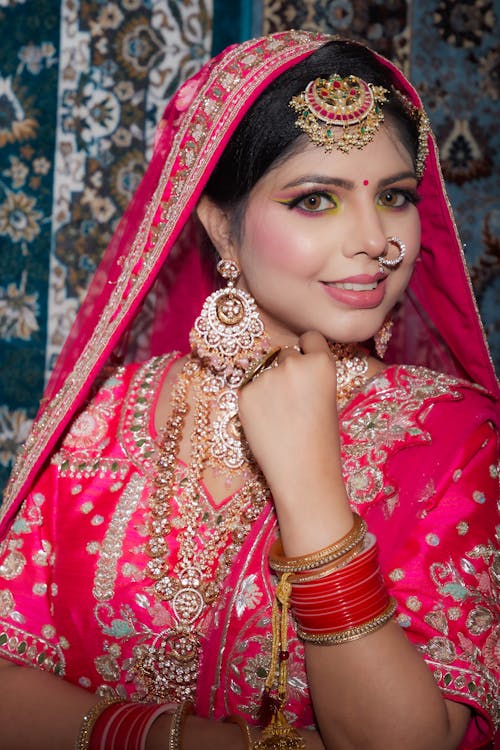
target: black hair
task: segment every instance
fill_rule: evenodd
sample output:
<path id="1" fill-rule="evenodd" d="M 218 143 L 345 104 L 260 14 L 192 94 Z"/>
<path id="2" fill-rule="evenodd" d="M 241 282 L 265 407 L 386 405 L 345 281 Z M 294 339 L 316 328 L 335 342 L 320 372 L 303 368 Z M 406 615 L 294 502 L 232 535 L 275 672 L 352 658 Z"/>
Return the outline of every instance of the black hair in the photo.
<path id="1" fill-rule="evenodd" d="M 210 199 L 230 212 L 233 218 L 232 225 L 234 230 L 239 224 L 248 194 L 259 179 L 276 163 L 282 160 L 296 145 L 297 138 L 305 136 L 295 124 L 296 115 L 288 105 L 291 98 L 303 91 L 309 82 L 318 77 L 326 78 L 335 73 L 343 77 L 353 74 L 372 84 L 383 86 L 389 91 L 383 110 L 386 122 L 394 127 L 403 144 L 411 155 L 415 164 L 418 142 L 418 125 L 393 89 L 396 82 L 390 71 L 383 66 L 368 48 L 350 41 L 333 40 L 276 78 L 254 103 L 237 128 L 208 181 L 205 192 Z"/>

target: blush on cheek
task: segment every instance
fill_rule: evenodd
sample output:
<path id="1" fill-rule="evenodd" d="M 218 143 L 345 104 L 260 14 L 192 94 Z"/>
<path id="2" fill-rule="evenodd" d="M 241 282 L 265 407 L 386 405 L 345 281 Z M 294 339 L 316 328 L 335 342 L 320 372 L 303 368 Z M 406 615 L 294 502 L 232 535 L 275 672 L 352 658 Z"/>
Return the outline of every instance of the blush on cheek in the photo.
<path id="1" fill-rule="evenodd" d="M 306 233 L 302 230 L 298 230 L 294 223 L 286 220 L 281 210 L 278 215 L 271 211 L 256 215 L 249 212 L 246 223 L 245 242 L 245 251 L 253 267 L 265 274 L 265 266 L 287 273 L 306 275 L 315 272 L 319 263 L 317 241 L 312 239 L 311 232 Z"/>

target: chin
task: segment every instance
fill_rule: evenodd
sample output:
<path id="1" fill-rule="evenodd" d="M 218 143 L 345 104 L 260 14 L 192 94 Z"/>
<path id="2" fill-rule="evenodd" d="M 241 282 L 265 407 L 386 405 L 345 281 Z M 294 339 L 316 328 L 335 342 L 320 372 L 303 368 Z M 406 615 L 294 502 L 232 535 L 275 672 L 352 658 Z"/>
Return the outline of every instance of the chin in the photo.
<path id="1" fill-rule="evenodd" d="M 345 344 L 354 343 L 365 345 L 372 339 L 380 327 L 379 325 L 375 330 L 372 326 L 361 329 L 359 328 L 354 328 L 347 330 L 333 332 L 322 332 L 326 339 L 333 342 Z"/>

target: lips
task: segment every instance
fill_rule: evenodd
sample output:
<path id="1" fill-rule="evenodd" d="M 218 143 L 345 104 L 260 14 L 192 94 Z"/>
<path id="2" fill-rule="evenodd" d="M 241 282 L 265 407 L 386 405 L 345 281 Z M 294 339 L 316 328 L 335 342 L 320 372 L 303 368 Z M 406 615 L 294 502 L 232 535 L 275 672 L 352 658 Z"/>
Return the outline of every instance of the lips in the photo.
<path id="1" fill-rule="evenodd" d="M 332 282 L 330 285 L 336 288 L 349 290 L 356 291 L 368 291 L 372 290 L 376 288 L 378 282 L 367 283 L 341 282 Z"/>
<path id="2" fill-rule="evenodd" d="M 384 272 L 373 275 L 360 275 L 330 282 L 322 282 L 324 289 L 330 297 L 350 307 L 368 308 L 375 307 L 381 303 L 385 294 L 385 281 L 387 276 Z"/>

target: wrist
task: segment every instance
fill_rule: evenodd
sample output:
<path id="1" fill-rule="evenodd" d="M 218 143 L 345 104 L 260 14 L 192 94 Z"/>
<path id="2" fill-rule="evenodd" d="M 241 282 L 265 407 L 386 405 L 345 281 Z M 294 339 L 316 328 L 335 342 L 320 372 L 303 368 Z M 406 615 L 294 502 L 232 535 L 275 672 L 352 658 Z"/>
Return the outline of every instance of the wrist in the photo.
<path id="1" fill-rule="evenodd" d="M 346 498 L 336 498 L 333 503 L 331 494 L 328 499 L 306 496 L 302 497 L 300 508 L 295 512 L 291 507 L 275 504 L 284 554 L 289 557 L 305 555 L 329 545 L 333 539 L 341 539 L 352 528 L 354 520 L 353 513 Z"/>
<path id="2" fill-rule="evenodd" d="M 237 724 L 220 721 L 211 720 L 191 715 L 187 718 L 184 730 L 182 746 L 182 750 L 199 750 L 201 747 L 204 750 L 220 750 L 221 747 L 227 750 L 246 750 L 246 741 L 241 729 Z M 161 750 L 165 750 L 164 744 Z"/>

